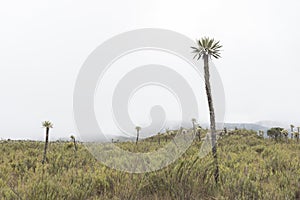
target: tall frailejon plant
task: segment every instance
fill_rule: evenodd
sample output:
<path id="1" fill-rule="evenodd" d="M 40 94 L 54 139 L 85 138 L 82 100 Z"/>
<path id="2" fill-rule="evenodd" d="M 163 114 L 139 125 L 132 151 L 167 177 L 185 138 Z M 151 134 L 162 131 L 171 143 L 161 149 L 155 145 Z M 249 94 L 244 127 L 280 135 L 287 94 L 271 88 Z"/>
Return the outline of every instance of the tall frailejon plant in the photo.
<path id="1" fill-rule="evenodd" d="M 166 143 L 168 139 L 168 138 L 170 134 L 170 132 L 169 128 L 166 128 L 165 141 Z"/>
<path id="2" fill-rule="evenodd" d="M 218 183 L 219 177 L 219 168 L 217 155 L 216 134 L 216 130 L 215 113 L 213 103 L 211 87 L 210 80 L 210 75 L 209 60 L 213 57 L 217 59 L 221 57 L 220 55 L 220 51 L 222 47 L 219 41 L 216 41 L 207 37 L 205 37 L 201 39 L 196 41 L 197 42 L 197 46 L 195 47 L 191 47 L 193 50 L 194 55 L 195 53 L 194 60 L 196 57 L 198 61 L 201 57 L 203 59 L 204 65 L 204 72 L 205 86 L 208 102 L 210 117 L 211 140 L 212 144 L 212 150 L 214 161 L 215 167 L 214 178 L 216 183 Z"/>
<path id="3" fill-rule="evenodd" d="M 201 135 L 202 129 L 199 125 L 198 128 L 196 130 L 196 136 L 198 136 L 198 140 L 201 141 Z"/>
<path id="4" fill-rule="evenodd" d="M 160 145 L 160 143 L 161 133 L 159 132 L 158 131 L 157 136 L 158 145 Z"/>
<path id="5" fill-rule="evenodd" d="M 53 124 L 49 121 L 46 121 L 42 122 L 43 129 L 44 127 L 46 131 L 45 143 L 44 150 L 44 151 L 42 163 L 43 164 L 45 163 L 46 159 L 47 150 L 48 146 L 49 136 L 49 132 L 50 128 L 53 128 Z"/>
<path id="6" fill-rule="evenodd" d="M 292 132 L 293 132 L 294 126 L 293 124 L 290 125 L 291 131 Z"/>
<path id="7" fill-rule="evenodd" d="M 296 138 L 299 143 L 300 128 L 300 127 L 297 127 L 297 131 Z"/>
<path id="8" fill-rule="evenodd" d="M 77 147 L 75 136 L 71 135 L 70 137 L 74 145 L 74 149 L 76 153 L 78 148 Z"/>
<path id="9" fill-rule="evenodd" d="M 295 137 L 294 136 L 294 125 L 292 124 L 290 125 L 291 131 L 291 138 Z"/>
<path id="10" fill-rule="evenodd" d="M 196 124 L 197 120 L 194 118 L 192 118 L 192 123 L 193 127 L 194 135 L 196 135 Z"/>
<path id="11" fill-rule="evenodd" d="M 77 169 L 78 164 L 77 153 L 77 151 L 78 149 L 75 137 L 76 136 L 72 135 L 70 137 L 73 143 L 74 147 L 74 151 L 75 155 L 73 160 L 75 163 Z M 76 173 L 77 175 L 77 172 Z"/>
<path id="12" fill-rule="evenodd" d="M 139 136 L 139 132 L 140 134 L 141 127 L 137 126 L 135 128 L 137 132 L 136 143 L 137 144 L 138 144 Z"/>

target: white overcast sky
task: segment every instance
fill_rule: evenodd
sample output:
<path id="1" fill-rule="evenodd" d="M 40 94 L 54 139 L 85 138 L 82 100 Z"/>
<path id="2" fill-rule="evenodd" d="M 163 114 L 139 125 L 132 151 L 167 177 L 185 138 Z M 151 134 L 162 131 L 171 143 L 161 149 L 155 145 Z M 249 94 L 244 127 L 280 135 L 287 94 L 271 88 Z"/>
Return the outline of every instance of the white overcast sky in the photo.
<path id="1" fill-rule="evenodd" d="M 44 135 L 41 125 L 41 121 L 49 119 L 53 122 L 55 126 L 51 133 L 52 138 L 68 137 L 72 133 L 76 134 L 72 108 L 72 98 L 75 81 L 81 66 L 87 57 L 96 47 L 109 38 L 122 32 L 142 28 L 161 28 L 173 30 L 194 39 L 204 36 L 214 37 L 222 42 L 223 46 L 222 58 L 214 62 L 222 78 L 226 96 L 226 122 L 254 122 L 262 120 L 269 120 L 290 123 L 300 126 L 300 64 L 299 60 L 300 46 L 300 30 L 299 26 L 300 12 L 300 2 L 296 0 L 211 0 L 207 1 L 197 0 L 153 0 L 149 1 L 139 0 L 111 0 L 107 1 L 99 0 L 95 1 L 87 0 L 10 0 L 0 2 L 0 118 L 0 138 L 43 139 Z"/>

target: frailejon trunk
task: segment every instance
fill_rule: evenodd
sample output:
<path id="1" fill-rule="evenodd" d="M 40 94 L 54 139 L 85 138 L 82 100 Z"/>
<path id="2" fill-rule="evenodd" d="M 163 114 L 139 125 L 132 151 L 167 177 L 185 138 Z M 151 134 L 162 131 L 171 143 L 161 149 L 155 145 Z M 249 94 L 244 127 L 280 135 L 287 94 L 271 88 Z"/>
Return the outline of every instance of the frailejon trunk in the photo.
<path id="1" fill-rule="evenodd" d="M 77 151 L 77 146 L 75 138 L 73 140 L 75 151 Z"/>
<path id="2" fill-rule="evenodd" d="M 49 132 L 49 128 L 47 126 L 46 131 L 46 135 L 45 144 L 43 157 L 42 164 L 44 164 L 46 160 L 47 149 L 48 145 Z"/>
<path id="3" fill-rule="evenodd" d="M 137 130 L 137 133 L 136 144 L 138 143 L 139 134 L 139 130 Z"/>
<path id="4" fill-rule="evenodd" d="M 161 137 L 159 133 L 158 138 L 158 143 L 160 146 L 160 137 Z"/>
<path id="5" fill-rule="evenodd" d="M 192 122 L 193 125 L 194 137 L 196 134 L 195 122 Z"/>
<path id="6" fill-rule="evenodd" d="M 207 96 L 209 108 L 210 118 L 211 139 L 212 145 L 212 152 L 214 160 L 215 168 L 214 178 L 216 183 L 218 183 L 219 175 L 219 169 L 217 155 L 216 136 L 216 130 L 215 115 L 214 111 L 212 95 L 211 90 L 210 82 L 209 63 L 209 59 L 208 55 L 206 55 L 203 57 L 204 61 L 204 69 L 205 85 Z"/>

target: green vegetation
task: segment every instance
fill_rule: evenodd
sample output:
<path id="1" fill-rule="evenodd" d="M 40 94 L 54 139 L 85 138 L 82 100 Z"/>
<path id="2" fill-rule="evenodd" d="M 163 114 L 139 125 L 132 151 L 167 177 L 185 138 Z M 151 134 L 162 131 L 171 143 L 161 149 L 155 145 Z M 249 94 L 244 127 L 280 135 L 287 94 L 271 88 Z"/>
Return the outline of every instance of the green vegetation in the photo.
<path id="1" fill-rule="evenodd" d="M 282 134 L 284 130 L 284 129 L 279 127 L 275 127 L 270 129 L 267 131 L 267 134 L 269 137 L 277 140 L 282 138 L 283 134 Z"/>
<path id="2" fill-rule="evenodd" d="M 167 167 L 155 172 L 140 174 L 132 174 L 118 171 L 105 167 L 92 156 L 80 142 L 74 143 L 74 139 L 69 142 L 50 142 L 48 146 L 47 162 L 42 164 L 44 142 L 31 141 L 0 141 L 0 199 L 122 199 L 295 199 L 300 197 L 300 144 L 295 140 L 290 139 L 286 140 L 265 139 L 259 136 L 254 131 L 242 130 L 228 131 L 227 135 L 222 135 L 218 142 L 219 168 L 220 172 L 219 181 L 216 186 L 214 178 L 214 160 L 211 153 L 202 159 L 198 157 L 202 142 L 195 139 L 193 144 L 182 157 Z M 149 152 L 163 147 L 168 142 L 172 142 L 171 135 L 162 134 L 139 141 L 139 146 L 133 142 L 115 143 L 121 147 L 130 151 Z M 165 141 L 165 136 L 171 139 Z M 75 143 L 78 151 L 75 151 Z M 202 132 L 202 137 L 206 134 Z"/>

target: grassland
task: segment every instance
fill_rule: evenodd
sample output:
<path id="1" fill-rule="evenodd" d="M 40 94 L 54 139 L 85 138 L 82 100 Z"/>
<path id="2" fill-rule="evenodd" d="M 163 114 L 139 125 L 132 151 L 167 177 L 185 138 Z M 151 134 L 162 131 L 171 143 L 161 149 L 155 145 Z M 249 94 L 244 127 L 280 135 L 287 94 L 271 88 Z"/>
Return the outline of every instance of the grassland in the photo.
<path id="1" fill-rule="evenodd" d="M 117 171 L 106 167 L 96 160 L 82 144 L 78 142 L 78 149 L 76 153 L 71 142 L 50 142 L 46 163 L 42 166 L 43 142 L 29 141 L 0 141 L 0 199 L 80 199 L 217 199 L 298 199 L 300 194 L 300 143 L 291 139 L 279 141 L 258 137 L 254 131 L 236 130 L 218 140 L 218 148 L 220 171 L 220 183 L 216 186 L 213 179 L 213 161 L 211 153 L 202 159 L 198 157 L 201 141 L 195 140 L 193 144 L 182 157 L 172 164 L 158 171 L 141 174 L 133 174 Z M 137 148 L 134 142 L 126 142 L 116 144 L 125 149 L 143 152 L 157 149 L 165 145 L 167 136 L 160 135 L 160 145 L 158 136 L 140 141 Z"/>

